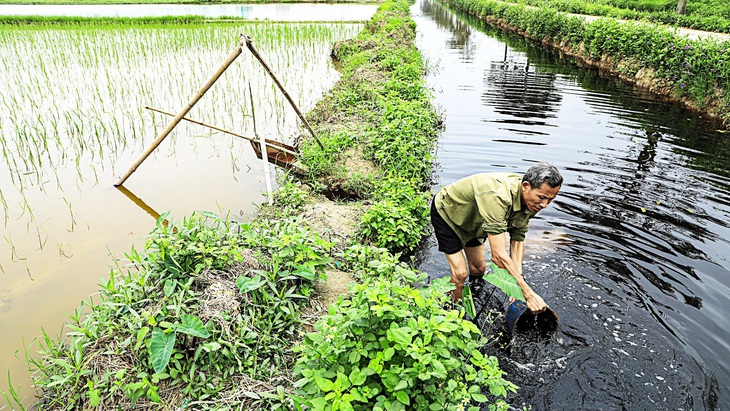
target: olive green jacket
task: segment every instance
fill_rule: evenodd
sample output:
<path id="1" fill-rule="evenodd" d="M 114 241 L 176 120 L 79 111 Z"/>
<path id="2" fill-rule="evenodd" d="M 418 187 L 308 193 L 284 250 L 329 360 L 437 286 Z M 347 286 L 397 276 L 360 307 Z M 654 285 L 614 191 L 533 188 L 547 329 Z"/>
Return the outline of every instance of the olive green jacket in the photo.
<path id="1" fill-rule="evenodd" d="M 437 193 L 434 199 L 436 208 L 440 215 L 456 233 L 464 244 L 474 238 L 479 238 L 483 243 L 489 233 L 494 235 L 509 232 L 511 240 L 524 241 L 529 221 L 536 214 L 523 207 L 521 196 L 521 188 L 522 176 L 518 174 L 499 172 L 471 175 L 444 187 Z"/>

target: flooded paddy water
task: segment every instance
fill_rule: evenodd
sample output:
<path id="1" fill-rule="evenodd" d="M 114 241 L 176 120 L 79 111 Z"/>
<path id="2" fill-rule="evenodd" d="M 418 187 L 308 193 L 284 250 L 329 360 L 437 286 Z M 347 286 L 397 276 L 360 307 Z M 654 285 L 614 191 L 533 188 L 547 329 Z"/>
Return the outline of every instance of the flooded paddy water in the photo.
<path id="1" fill-rule="evenodd" d="M 63 4 L 45 5 L 4 5 L 0 10 L 0 15 L 64 16 L 69 17 L 126 17 L 130 18 L 143 17 L 178 16 L 194 15 L 212 18 L 231 17 L 253 20 L 298 21 L 359 21 L 368 20 L 375 12 L 378 6 L 373 4 L 311 3 L 263 4 L 214 5 L 190 4 L 106 4 L 84 5 Z"/>
<path id="2" fill-rule="evenodd" d="M 133 247 L 141 249 L 159 214 L 170 211 L 170 218 L 179 220 L 197 209 L 237 218 L 252 212 L 255 204 L 262 202 L 265 189 L 263 167 L 248 142 L 183 121 L 129 179 L 121 190 L 112 186 L 168 124 L 170 119 L 144 109 L 147 105 L 176 113 L 209 78 L 239 42 L 239 33 L 246 33 L 302 110 L 308 111 L 339 77 L 330 60 L 330 49 L 335 42 L 355 36 L 363 27 L 357 23 L 245 23 L 229 25 L 45 29 L 31 28 L 0 29 L 0 201 L 1 236 L 0 245 L 0 353 L 1 389 L 8 387 L 7 374 L 28 405 L 33 402 L 29 376 L 24 361 L 24 347 L 44 331 L 55 337 L 81 301 L 96 293 L 98 283 L 117 267 L 125 267 L 125 254 Z M 249 84 L 253 95 L 258 133 L 290 144 L 299 130 L 295 113 L 252 55 L 245 50 L 187 116 L 245 135 L 253 135 Z"/>
<path id="3" fill-rule="evenodd" d="M 417 44 L 431 64 L 428 80 L 446 120 L 438 152 L 437 187 L 479 171 L 511 171 L 522 173 L 535 161 L 550 161 L 562 171 L 565 182 L 556 201 L 532 221 L 526 243 L 525 278 L 560 317 L 560 328 L 550 339 L 536 340 L 515 336 L 505 348 L 494 344 L 489 348 L 520 389 L 509 400 L 515 406 L 530 405 L 536 410 L 730 410 L 730 328 L 727 313 L 730 291 L 730 139 L 714 124 L 600 73 L 578 65 L 536 45 L 453 12 L 430 0 L 420 0 L 411 8 L 418 31 Z M 420 268 L 436 278 L 448 274 L 448 265 L 431 238 L 424 250 Z M 501 294 L 498 303 L 506 305 Z"/>

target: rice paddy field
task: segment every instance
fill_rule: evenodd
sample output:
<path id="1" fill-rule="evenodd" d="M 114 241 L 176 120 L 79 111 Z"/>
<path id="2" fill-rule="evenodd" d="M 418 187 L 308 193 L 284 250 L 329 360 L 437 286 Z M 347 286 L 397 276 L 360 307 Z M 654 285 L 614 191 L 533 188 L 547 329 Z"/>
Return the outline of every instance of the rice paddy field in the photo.
<path id="1" fill-rule="evenodd" d="M 264 169 L 247 141 L 183 121 L 119 189 L 113 186 L 165 127 L 170 118 L 146 109 L 145 105 L 177 113 L 218 68 L 239 42 L 239 34 L 246 33 L 303 112 L 307 112 L 339 77 L 328 56 L 334 42 L 355 36 L 363 25 L 350 23 L 235 23 L 233 24 L 81 27 L 63 28 L 0 28 L 0 222 L 2 226 L 0 248 L 0 389 L 19 388 L 21 397 L 34 395 L 24 360 L 26 344 L 34 352 L 32 341 L 44 331 L 53 336 L 60 334 L 64 323 L 82 300 L 93 294 L 112 267 L 126 265 L 125 254 L 134 246 L 140 248 L 159 215 L 168 211 L 173 219 L 201 209 L 240 219 L 265 199 Z M 244 135 L 254 135 L 254 113 L 258 133 L 290 144 L 301 130 L 295 113 L 253 56 L 245 50 L 187 116 Z"/>

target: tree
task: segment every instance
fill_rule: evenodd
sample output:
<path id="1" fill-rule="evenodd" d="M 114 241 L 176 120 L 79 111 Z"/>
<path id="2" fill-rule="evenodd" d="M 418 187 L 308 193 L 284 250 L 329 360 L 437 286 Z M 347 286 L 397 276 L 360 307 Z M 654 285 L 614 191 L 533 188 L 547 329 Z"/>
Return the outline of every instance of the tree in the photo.
<path id="1" fill-rule="evenodd" d="M 678 0 L 678 4 L 676 8 L 676 14 L 678 14 L 682 15 L 686 14 L 686 10 L 687 0 Z"/>

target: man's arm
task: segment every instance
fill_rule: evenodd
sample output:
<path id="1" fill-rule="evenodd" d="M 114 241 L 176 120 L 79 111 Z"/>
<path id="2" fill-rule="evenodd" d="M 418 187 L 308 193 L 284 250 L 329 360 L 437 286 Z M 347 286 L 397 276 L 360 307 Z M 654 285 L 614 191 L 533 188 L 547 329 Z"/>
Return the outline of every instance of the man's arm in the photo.
<path id="1" fill-rule="evenodd" d="M 522 276 L 522 266 L 524 255 L 524 243 L 520 241 L 510 241 L 510 253 L 508 254 L 506 250 L 506 243 L 507 233 L 502 233 L 497 235 L 489 234 L 488 239 L 492 256 L 492 261 L 498 266 L 507 270 L 516 280 L 519 287 L 521 288 L 527 304 L 528 309 L 534 312 L 539 312 L 546 309 L 546 305 L 543 299 L 531 289 Z"/>

